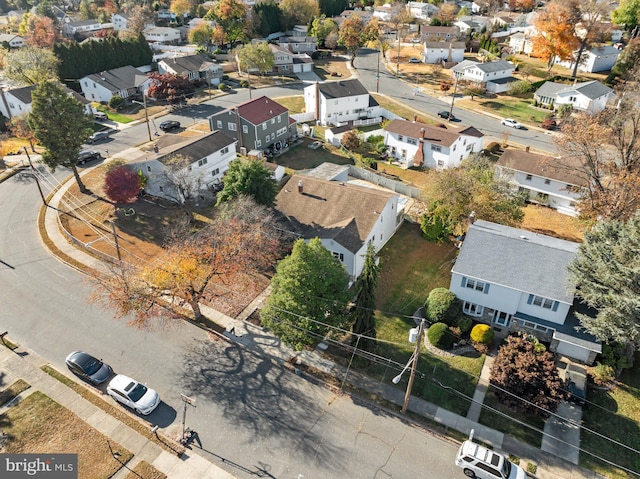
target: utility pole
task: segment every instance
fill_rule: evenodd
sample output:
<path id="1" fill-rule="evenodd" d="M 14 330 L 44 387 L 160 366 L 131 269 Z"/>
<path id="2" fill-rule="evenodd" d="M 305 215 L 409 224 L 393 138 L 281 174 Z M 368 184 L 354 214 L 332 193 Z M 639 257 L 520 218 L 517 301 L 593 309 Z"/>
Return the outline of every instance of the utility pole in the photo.
<path id="1" fill-rule="evenodd" d="M 380 50 L 377 57 L 377 64 L 376 85 L 376 93 L 379 93 L 380 72 L 380 56 L 383 52 L 382 42 L 379 41 L 379 46 Z"/>
<path id="2" fill-rule="evenodd" d="M 402 414 L 406 413 L 411 395 L 411 393 L 415 376 L 415 372 L 417 367 L 422 338 L 424 330 L 425 320 L 426 319 L 422 318 L 418 330 L 416 344 L 413 361 L 411 366 L 411 370 L 409 379 L 406 390 L 404 402 L 401 412 Z"/>
<path id="3" fill-rule="evenodd" d="M 448 118 L 448 122 L 451 122 L 452 114 L 455 98 L 455 97 L 457 90 L 458 83 L 458 79 L 457 75 L 456 75 L 454 87 L 454 92 L 453 92 L 451 105 Z"/>
<path id="4" fill-rule="evenodd" d="M 150 129 L 148 113 L 147 106 L 147 94 L 145 91 L 143 94 L 143 103 L 145 114 L 145 119 L 148 132 L 148 136 L 150 143 L 152 140 L 152 138 Z"/>
<path id="5" fill-rule="evenodd" d="M 44 206 L 48 206 L 44 195 L 34 166 L 29 155 L 27 147 L 24 147 L 24 151 L 28 159 L 29 164 L 32 170 L 34 179 L 35 179 L 40 195 L 43 202 Z"/>

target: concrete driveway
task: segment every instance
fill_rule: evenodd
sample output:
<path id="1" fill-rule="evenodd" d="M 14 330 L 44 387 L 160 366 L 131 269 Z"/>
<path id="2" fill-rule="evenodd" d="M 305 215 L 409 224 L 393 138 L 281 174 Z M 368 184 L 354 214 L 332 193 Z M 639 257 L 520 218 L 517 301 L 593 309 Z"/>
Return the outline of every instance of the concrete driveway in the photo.
<path id="1" fill-rule="evenodd" d="M 582 407 L 578 405 L 568 402 L 562 402 L 557 409 L 555 416 L 549 417 L 545 423 L 544 432 L 541 449 L 574 464 L 578 464 L 579 457 L 580 435 L 580 425 L 582 414 Z"/>

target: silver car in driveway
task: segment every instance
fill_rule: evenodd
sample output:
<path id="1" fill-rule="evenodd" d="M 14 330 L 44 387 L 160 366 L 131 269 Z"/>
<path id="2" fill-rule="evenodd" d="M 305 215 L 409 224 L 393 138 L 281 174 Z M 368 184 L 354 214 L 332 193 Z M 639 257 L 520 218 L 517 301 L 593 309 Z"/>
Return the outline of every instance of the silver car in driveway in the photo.
<path id="1" fill-rule="evenodd" d="M 112 379 L 107 387 L 107 393 L 117 401 L 133 409 L 140 414 L 147 415 L 151 413 L 160 404 L 160 399 L 157 392 L 134 380 L 124 375 L 118 374 Z"/>

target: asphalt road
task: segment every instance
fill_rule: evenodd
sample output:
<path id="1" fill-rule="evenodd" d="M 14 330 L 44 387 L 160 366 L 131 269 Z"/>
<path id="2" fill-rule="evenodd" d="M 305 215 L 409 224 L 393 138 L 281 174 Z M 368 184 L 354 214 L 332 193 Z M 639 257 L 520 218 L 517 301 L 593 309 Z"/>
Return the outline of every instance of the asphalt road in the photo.
<path id="1" fill-rule="evenodd" d="M 449 110 L 450 104 L 421 92 L 414 96 L 415 87 L 398 79 L 386 70 L 381 61 L 379 66 L 380 74 L 379 85 L 376 84 L 379 54 L 377 50 L 361 49 L 356 57 L 355 64 L 361 83 L 371 92 L 376 92 L 376 88 L 381 93 L 390 96 L 416 110 L 436 117 L 437 112 L 443 110 Z M 544 130 L 534 128 L 519 130 L 501 125 L 500 119 L 496 119 L 456 107 L 454 102 L 453 113 L 461 122 L 452 122 L 456 126 L 472 126 L 478 129 L 488 136 L 494 137 L 500 142 L 505 132 L 509 134 L 509 141 L 552 153 L 557 151 L 552 139 L 552 134 Z"/>
<path id="2" fill-rule="evenodd" d="M 462 471 L 453 465 L 456 446 L 406 424 L 398 418 L 311 384 L 261 356 L 225 342 L 213 342 L 202 330 L 180 322 L 150 331 L 134 330 L 101 308 L 88 302 L 93 287 L 86 277 L 57 261 L 44 247 L 37 232 L 36 218 L 41 202 L 33 179 L 25 172 L 0 184 L 0 294 L 0 329 L 8 331 L 11 339 L 41 355 L 53 365 L 64 371 L 64 356 L 76 349 L 86 350 L 102 358 L 113 366 L 114 370 L 140 380 L 158 391 L 163 401 L 159 408 L 146 418 L 172 435 L 180 432 L 183 412 L 180 393 L 197 398 L 196 407 L 187 409 L 187 426 L 198 431 L 202 446 L 201 454 L 241 479 L 256 476 L 282 479 L 321 478 L 402 478 L 429 477 L 445 479 L 463 477 Z M 61 168 L 44 188 L 46 192 L 69 173 Z"/>

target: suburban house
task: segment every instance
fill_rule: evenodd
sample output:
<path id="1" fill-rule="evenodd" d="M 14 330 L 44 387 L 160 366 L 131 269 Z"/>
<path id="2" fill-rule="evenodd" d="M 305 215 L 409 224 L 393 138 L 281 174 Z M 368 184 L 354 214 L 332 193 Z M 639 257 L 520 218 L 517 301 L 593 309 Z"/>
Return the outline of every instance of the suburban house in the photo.
<path id="1" fill-rule="evenodd" d="M 178 202 L 186 201 L 185 195 L 191 195 L 210 196 L 216 185 L 220 184 L 230 162 L 236 158 L 236 140 L 219 131 L 215 131 L 202 136 L 189 138 L 185 141 L 161 149 L 157 152 L 151 151 L 144 157 L 129 164 L 134 168 L 142 173 L 146 178 L 145 192 L 155 196 L 162 197 Z M 187 159 L 188 164 L 179 169 L 171 166 L 171 160 L 177 156 Z"/>
<path id="2" fill-rule="evenodd" d="M 459 81 L 463 81 L 477 86 L 484 87 L 488 91 L 496 93 L 500 93 L 508 90 L 510 83 L 517 81 L 512 75 L 515 67 L 512 63 L 502 60 L 487 62 L 483 63 L 466 60 L 451 68 L 452 73 L 455 79 Z"/>
<path id="3" fill-rule="evenodd" d="M 360 18 L 365 25 L 372 19 L 373 12 L 369 10 L 356 9 L 352 10 L 345 10 L 339 15 L 339 19 L 335 19 L 340 26 L 342 21 L 352 16 L 356 16 Z"/>
<path id="4" fill-rule="evenodd" d="M 394 119 L 384 128 L 385 134 L 384 141 L 389 157 L 398 162 L 402 168 L 409 168 L 415 166 L 423 166 L 429 168 L 443 169 L 458 166 L 462 160 L 474 152 L 479 152 L 482 148 L 483 134 L 473 127 L 468 127 L 462 130 L 455 131 L 422 123 L 398 119 Z"/>
<path id="5" fill-rule="evenodd" d="M 324 246 L 344 265 L 351 280 L 355 281 L 362 271 L 368 245 L 372 243 L 377 253 L 392 236 L 401 223 L 403 217 L 398 212 L 399 195 L 384 190 L 351 184 L 347 182 L 331 181 L 305 175 L 293 175 L 276 196 L 275 210 L 282 215 L 287 222 L 286 229 L 296 233 L 306 241 L 318 237 Z"/>
<path id="6" fill-rule="evenodd" d="M 67 38 L 73 38 L 77 35 L 90 36 L 95 32 L 102 30 L 106 28 L 111 28 L 112 24 L 102 24 L 99 20 L 93 19 L 88 20 L 72 21 L 63 23 L 62 30 L 63 35 Z"/>
<path id="7" fill-rule="evenodd" d="M 25 46 L 24 38 L 18 35 L 14 34 L 4 33 L 0 33 L 0 46 L 7 45 L 12 49 L 15 48 L 19 48 Z"/>
<path id="8" fill-rule="evenodd" d="M 460 31 L 458 27 L 452 26 L 449 27 L 445 26 L 432 26 L 428 25 L 421 28 L 421 38 L 426 41 L 451 41 L 458 40 L 460 35 Z"/>
<path id="9" fill-rule="evenodd" d="M 425 41 L 422 58 L 424 63 L 433 64 L 444 62 L 451 63 L 458 63 L 464 61 L 464 54 L 466 46 L 465 42 L 461 41 L 454 41 L 450 42 L 444 41 Z"/>
<path id="10" fill-rule="evenodd" d="M 16 116 L 26 115 L 31 111 L 32 103 L 32 92 L 36 89 L 36 85 L 29 86 L 7 90 L 0 89 L 0 112 L 4 117 L 9 119 Z M 63 86 L 64 90 L 71 96 L 82 103 L 84 107 L 84 112 L 88 115 L 92 115 L 91 102 L 76 92 L 68 88 Z"/>
<path id="11" fill-rule="evenodd" d="M 187 77 L 192 82 L 204 80 L 211 84 L 218 85 L 222 79 L 223 73 L 222 66 L 204 54 L 199 53 L 194 55 L 176 56 L 169 58 L 164 58 L 158 61 L 158 69 L 159 73 L 170 73 Z"/>
<path id="12" fill-rule="evenodd" d="M 177 19 L 177 14 L 173 12 L 168 9 L 159 9 L 156 13 L 158 20 L 161 20 L 171 22 L 175 22 Z"/>
<path id="13" fill-rule="evenodd" d="M 574 168 L 572 163 L 567 159 L 549 157 L 525 151 L 513 149 L 507 149 L 501 156 L 495 164 L 498 176 L 508 179 L 520 192 L 526 193 L 529 201 L 551 207 L 560 213 L 571 216 L 579 216 L 576 207 L 576 202 L 583 194 L 588 184 L 586 178 L 580 175 L 578 168 Z"/>
<path id="14" fill-rule="evenodd" d="M 309 113 L 314 112 L 314 119 L 324 126 L 329 125 L 337 125 L 352 121 L 369 119 L 373 122 L 380 122 L 382 113 L 382 109 L 377 102 L 357 79 L 341 81 L 318 83 L 304 87 L 305 112 Z"/>
<path id="15" fill-rule="evenodd" d="M 113 96 L 118 96 L 124 99 L 141 95 L 146 89 L 150 80 L 146 74 L 132 66 L 128 65 L 119 68 L 89 75 L 82 78 L 79 81 L 83 94 L 89 101 L 105 102 L 109 102 Z"/>
<path id="16" fill-rule="evenodd" d="M 240 154 L 245 155 L 252 150 L 266 150 L 272 147 L 276 150 L 284 149 L 292 137 L 297 135 L 296 122 L 289 115 L 288 109 L 266 96 L 261 97 L 239 104 L 234 107 L 221 111 L 209 117 L 210 131 L 220 130 L 229 136 L 237 140 Z"/>
<path id="17" fill-rule="evenodd" d="M 601 351 L 601 344 L 591 335 L 582 330 L 574 312 L 589 312 L 574 296 L 567 268 L 576 256 L 579 244 L 485 221 L 479 220 L 470 226 L 461 245 L 459 254 L 451 271 L 450 289 L 462 303 L 464 313 L 479 321 L 489 324 L 501 337 L 517 330 L 532 335 L 549 344 L 550 351 L 590 365 Z"/>
<path id="18" fill-rule="evenodd" d="M 554 104 L 554 107 L 565 104 L 570 104 L 576 110 L 584 111 L 588 113 L 598 113 L 604 109 L 609 101 L 616 96 L 613 90 L 596 80 L 579 83 L 573 85 L 551 82 L 547 81 L 535 91 L 534 97 L 540 104 L 549 106 Z"/>
<path id="19" fill-rule="evenodd" d="M 454 22 L 454 26 L 456 26 L 462 34 L 467 35 L 470 33 L 474 33 L 479 32 L 486 28 L 487 30 L 492 24 L 492 19 L 488 17 L 476 15 L 471 16 L 461 16 Z"/>
<path id="20" fill-rule="evenodd" d="M 373 17 L 378 19 L 383 22 L 388 22 L 391 18 L 394 12 L 391 8 L 391 4 L 385 4 L 380 6 L 375 6 L 373 10 Z"/>
<path id="21" fill-rule="evenodd" d="M 112 14 L 111 18 L 111 22 L 115 31 L 123 31 L 127 30 L 127 23 L 130 17 L 125 13 L 116 13 Z"/>
<path id="22" fill-rule="evenodd" d="M 509 38 L 509 48 L 512 53 L 523 53 L 528 55 L 532 53 L 533 49 L 533 40 L 531 35 L 525 32 L 518 32 L 513 34 Z"/>
<path id="23" fill-rule="evenodd" d="M 413 17 L 418 19 L 427 20 L 431 17 L 437 13 L 438 9 L 436 5 L 425 2 L 421 2 L 411 1 L 407 3 L 406 8 Z"/>
<path id="24" fill-rule="evenodd" d="M 290 50 L 285 47 L 277 45 L 272 44 L 268 44 L 269 47 L 274 56 L 274 65 L 272 71 L 281 74 L 289 74 L 293 72 L 293 54 Z"/>
<path id="25" fill-rule="evenodd" d="M 144 29 L 143 34 L 148 43 L 172 44 L 176 44 L 180 42 L 181 38 L 181 33 L 179 29 L 168 27 L 162 27 L 152 26 Z"/>
<path id="26" fill-rule="evenodd" d="M 278 44 L 295 54 L 306 54 L 310 55 L 317 50 L 317 38 L 312 36 L 282 36 L 278 38 Z"/>
<path id="27" fill-rule="evenodd" d="M 602 46 L 600 47 L 592 47 L 591 49 L 583 51 L 578 67 L 579 71 L 592 73 L 595 72 L 608 71 L 613 67 L 621 51 L 613 46 Z M 573 54 L 574 61 L 562 61 L 556 57 L 556 63 L 568 68 L 573 68 L 579 51 L 575 50 Z"/>

